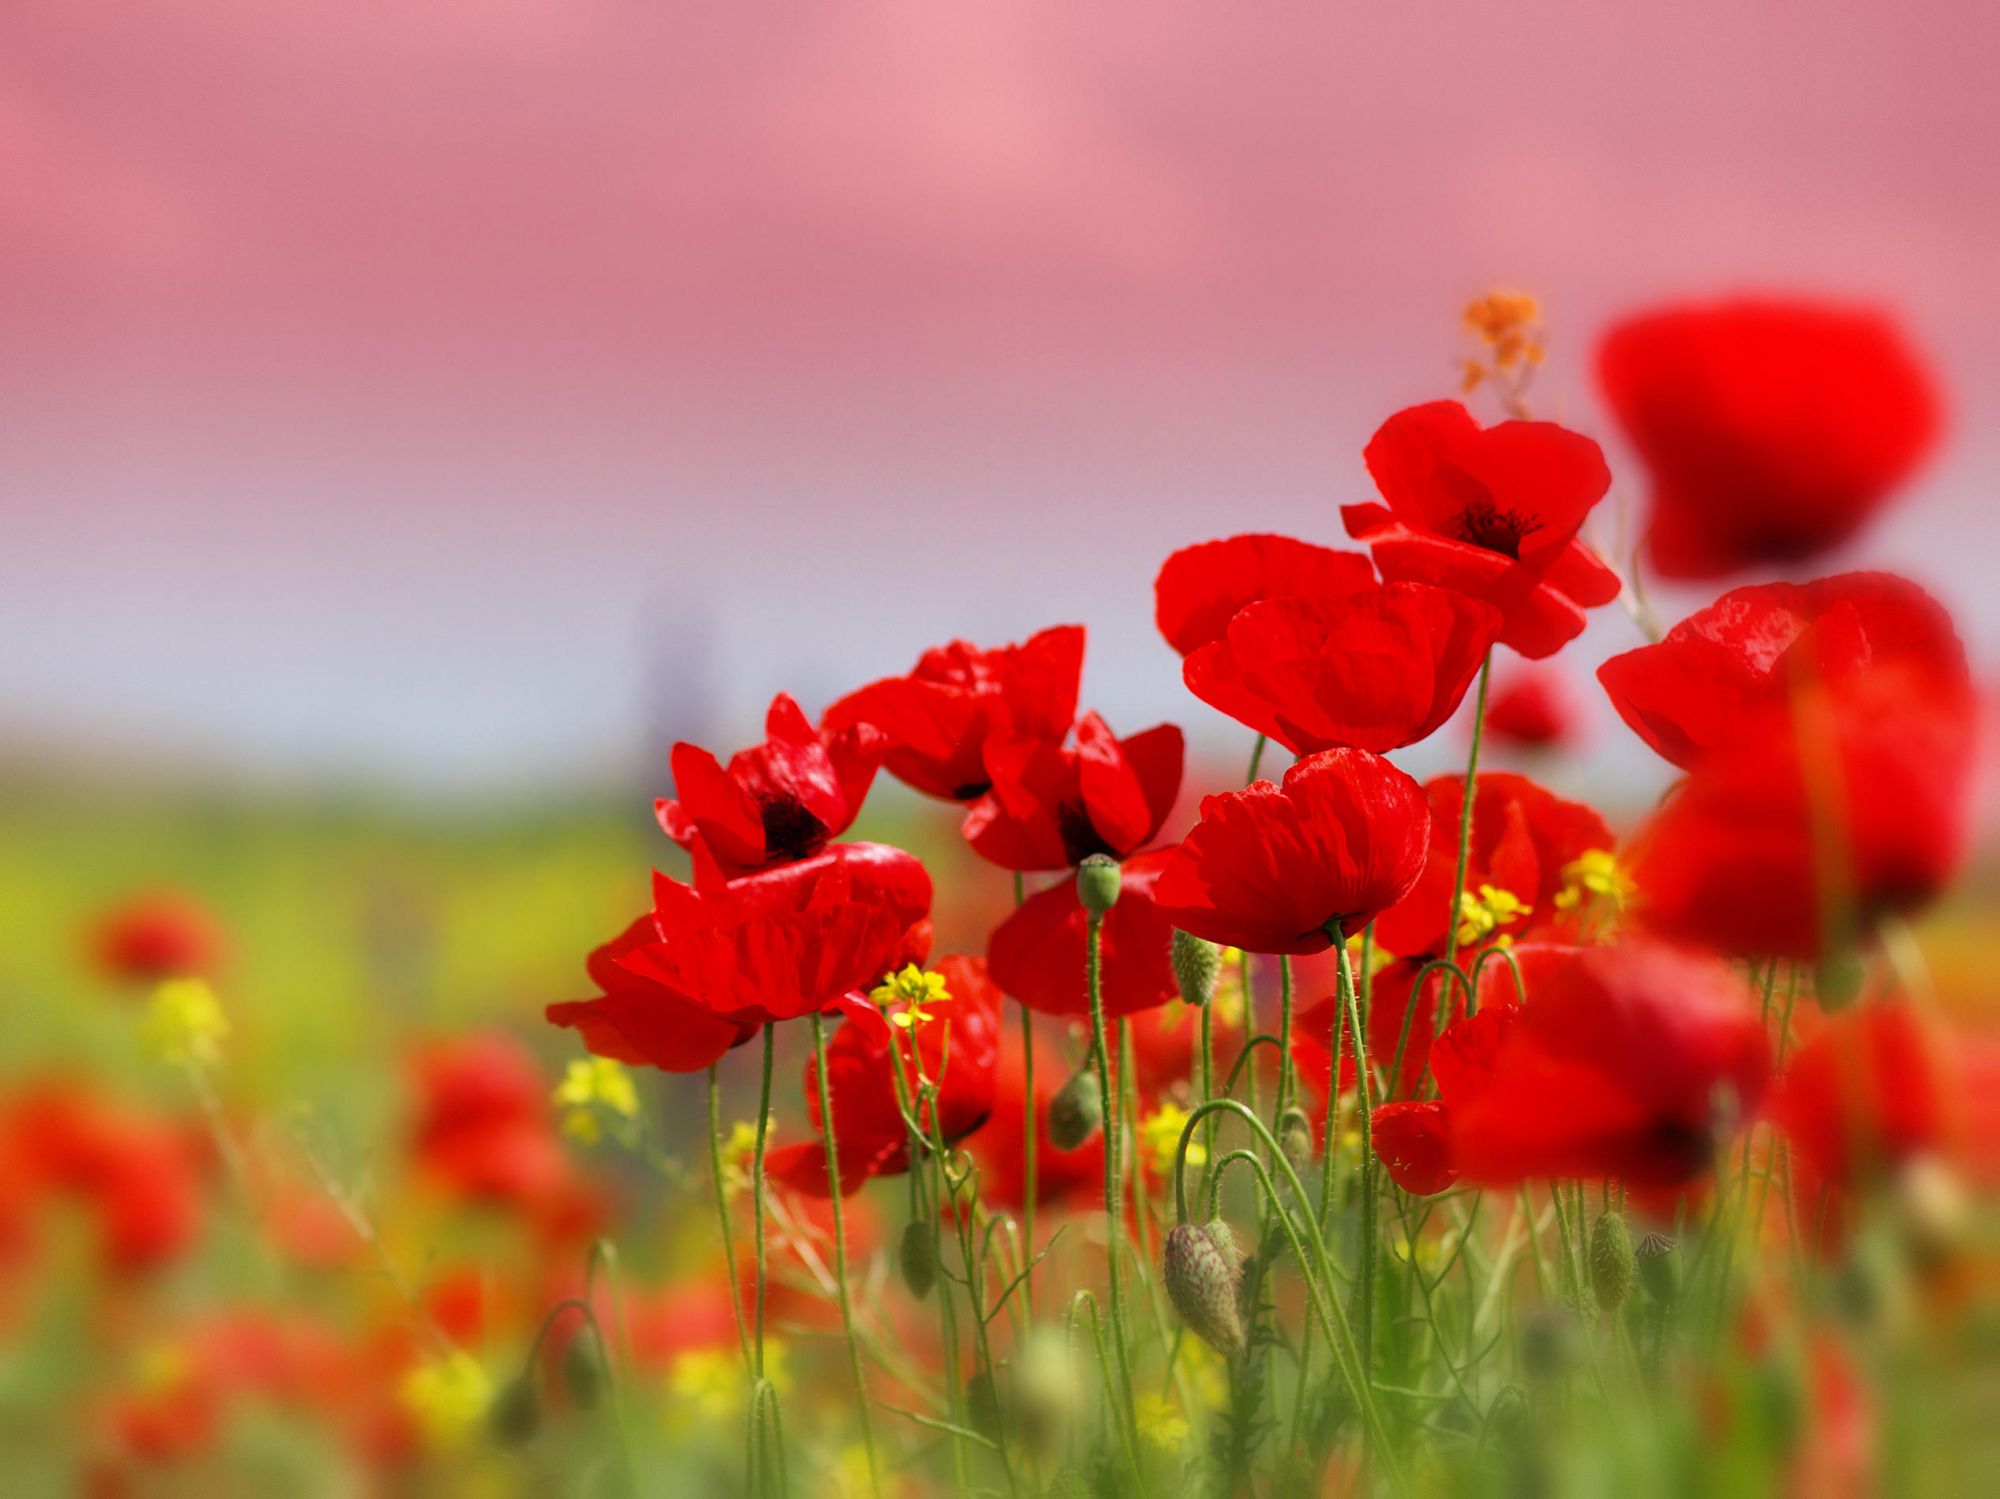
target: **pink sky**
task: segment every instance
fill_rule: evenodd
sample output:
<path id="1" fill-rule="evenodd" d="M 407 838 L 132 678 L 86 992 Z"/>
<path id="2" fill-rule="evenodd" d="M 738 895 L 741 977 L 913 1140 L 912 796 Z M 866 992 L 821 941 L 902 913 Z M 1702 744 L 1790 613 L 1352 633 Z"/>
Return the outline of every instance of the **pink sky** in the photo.
<path id="1" fill-rule="evenodd" d="M 985 3 L 771 7 L 632 0 L 184 0 L 117 9 L 17 0 L 0 12 L 0 433 L 8 543 L 0 553 L 0 711 L 48 731 L 225 751 L 241 761 L 459 776 L 616 760 L 653 748 L 648 687 L 705 640 L 715 705 L 738 730 L 779 687 L 819 700 L 956 632 L 996 641 L 1069 617 L 1094 628 L 1089 696 L 1129 726 L 1170 716 L 1219 734 L 1149 631 L 1147 581 L 1168 549 L 1247 527 L 1335 538 L 1335 505 L 1360 494 L 1359 446 L 1390 409 L 1448 391 L 1459 304 L 1496 280 L 1538 290 L 1555 331 L 1548 412 L 1597 429 L 1583 368 L 1604 318 L 1651 297 L 1744 284 L 1822 286 L 1897 304 L 1946 374 L 1960 425 L 1951 446 L 1857 555 L 1917 571 L 1947 596 L 1988 670 L 2000 638 L 1999 440 L 2000 105 L 1990 84 L 2000 13 L 1988 5 L 1755 4 L 1263 7 Z M 1613 617 L 1583 642 L 1578 670 L 1631 638 Z"/>

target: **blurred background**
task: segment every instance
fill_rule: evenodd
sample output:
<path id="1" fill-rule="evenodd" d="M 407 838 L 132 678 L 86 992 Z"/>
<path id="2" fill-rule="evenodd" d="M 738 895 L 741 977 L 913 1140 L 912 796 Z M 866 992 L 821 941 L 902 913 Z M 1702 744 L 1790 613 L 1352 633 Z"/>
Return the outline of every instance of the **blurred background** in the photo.
<path id="1" fill-rule="evenodd" d="M 1749 288 L 1825 291 L 1893 305 L 1938 369 L 1954 415 L 1948 442 L 1848 558 L 1918 577 L 1952 608 L 1984 681 L 2000 656 L 2000 295 L 1999 8 L 1792 0 L 1298 8 L 966 2 L 805 7 L 642 0 L 173 0 L 141 7 L 11 0 L 0 19 L 0 931 L 1 1075 L 80 1066 L 180 1108 L 179 1080 L 149 1070 L 90 950 L 114 902 L 171 889 L 207 908 L 221 933 L 230 1110 L 312 1112 L 361 1160 L 407 1107 L 390 1053 L 405 1037 L 497 1022 L 536 1046 L 553 1075 L 573 1047 L 539 1023 L 543 1003 L 582 992 L 581 954 L 642 906 L 650 865 L 680 866 L 650 817 L 676 737 L 728 751 L 756 737 L 765 703 L 786 689 L 810 711 L 955 635 L 994 645 L 1061 621 L 1090 627 L 1084 697 L 1125 733 L 1166 718 L 1189 729 L 1192 792 L 1240 777 L 1246 734 L 1190 698 L 1151 622 L 1151 576 L 1174 547 L 1248 529 L 1339 543 L 1338 505 L 1368 496 L 1360 448 L 1389 411 L 1456 392 L 1463 304 L 1495 284 L 1536 293 L 1549 335 L 1535 406 L 1604 440 L 1617 478 L 1600 539 L 1643 497 L 1591 392 L 1590 349 L 1609 319 L 1654 300 Z M 1629 821 L 1669 773 L 1617 727 L 1589 672 L 1639 636 L 1614 608 L 1558 659 L 1586 723 L 1585 752 L 1536 773 Z M 909 843 L 939 873 L 941 946 L 978 949 L 1006 888 L 885 776 L 859 833 Z M 1951 1007 L 1990 1015 L 1991 838 L 1979 869 L 1923 935 Z M 1420 774 L 1463 755 L 1463 723 L 1406 760 Z M 1669 621 L 1713 594 L 1656 592 Z"/>

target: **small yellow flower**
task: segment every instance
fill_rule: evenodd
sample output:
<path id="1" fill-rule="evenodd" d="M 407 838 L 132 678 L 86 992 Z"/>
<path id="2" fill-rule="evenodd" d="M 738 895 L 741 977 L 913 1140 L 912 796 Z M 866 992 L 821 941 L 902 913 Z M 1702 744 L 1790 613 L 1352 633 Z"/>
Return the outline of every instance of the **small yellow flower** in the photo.
<path id="1" fill-rule="evenodd" d="M 1169 1102 L 1142 1120 L 1139 1126 L 1139 1144 L 1156 1174 L 1164 1176 L 1172 1172 L 1182 1133 L 1189 1119 L 1188 1111 Z M 1192 1166 L 1203 1166 L 1208 1158 L 1206 1147 L 1196 1138 L 1189 1142 L 1186 1157 L 1187 1163 Z"/>
<path id="2" fill-rule="evenodd" d="M 1493 935 L 1531 913 L 1533 909 L 1508 890 L 1482 883 L 1477 892 L 1461 891 L 1458 904 L 1459 923 L 1457 939 L 1460 944 L 1469 944 Z"/>
<path id="3" fill-rule="evenodd" d="M 1240 949 L 1225 945 L 1221 950 L 1216 991 L 1210 1002 L 1215 1024 L 1227 1028 L 1241 1026 L 1246 1010 L 1243 964 L 1243 955 Z"/>
<path id="4" fill-rule="evenodd" d="M 1571 910 L 1579 908 L 1588 896 L 1604 899 L 1616 910 L 1623 911 L 1635 892 L 1635 884 L 1610 850 L 1595 849 L 1587 851 L 1563 868 L 1564 888 L 1554 897 L 1558 909 Z"/>
<path id="5" fill-rule="evenodd" d="M 729 1135 L 722 1145 L 724 1195 L 731 1201 L 753 1186 L 752 1166 L 756 1144 L 756 1125 L 753 1121 L 739 1120 L 732 1124 Z"/>
<path id="6" fill-rule="evenodd" d="M 687 1350 L 674 1359 L 668 1370 L 665 1387 L 668 1428 L 676 1430 L 733 1423 L 744 1413 L 750 1385 L 738 1349 L 730 1345 Z M 765 1349 L 765 1375 L 781 1397 L 790 1392 L 791 1386 L 784 1344 L 772 1340 Z"/>
<path id="7" fill-rule="evenodd" d="M 912 962 L 900 971 L 886 975 L 883 982 L 870 991 L 869 998 L 883 1008 L 899 1002 L 905 1007 L 889 1017 L 894 1025 L 907 1029 L 934 1019 L 925 1006 L 950 1001 L 952 997 L 942 974 L 924 969 Z"/>
<path id="8" fill-rule="evenodd" d="M 569 1061 L 564 1078 L 553 1091 L 552 1101 L 564 1110 L 563 1131 L 585 1145 L 594 1145 L 604 1137 L 603 1117 L 608 1115 L 625 1122 L 636 1118 L 639 1106 L 636 1089 L 628 1071 L 616 1060 L 594 1056 Z"/>
<path id="9" fill-rule="evenodd" d="M 143 1044 L 156 1059 L 177 1066 L 212 1066 L 219 1060 L 221 1043 L 231 1028 L 211 987 L 201 979 L 173 979 L 160 983 L 153 993 L 143 1031 Z"/>
<path id="10" fill-rule="evenodd" d="M 846 1446 L 839 1452 L 828 1475 L 832 1483 L 833 1493 L 841 1499 L 863 1499 L 877 1493 L 884 1499 L 895 1499 L 904 1492 L 903 1482 L 895 1473 L 881 1473 L 879 1487 L 871 1482 L 869 1457 L 865 1448 L 857 1443 Z"/>
<path id="11" fill-rule="evenodd" d="M 1378 973 L 1395 962 L 1397 957 L 1384 949 L 1379 943 L 1372 946 L 1367 945 L 1365 934 L 1358 933 L 1347 939 L 1345 946 L 1356 966 L 1353 971 L 1357 982 L 1361 979 Z M 1365 974 L 1360 970 L 1360 962 L 1365 948 L 1367 956 L 1367 968 Z"/>
<path id="12" fill-rule="evenodd" d="M 1219 1412 L 1226 1407 L 1229 1399 L 1229 1389 L 1226 1363 L 1222 1356 L 1195 1338 L 1186 1338 L 1182 1342 L 1181 1363 L 1187 1375 L 1189 1390 L 1199 1408 Z"/>
<path id="13" fill-rule="evenodd" d="M 492 1383 L 481 1365 L 464 1351 L 455 1351 L 443 1359 L 421 1365 L 405 1376 L 399 1391 L 402 1403 L 415 1419 L 427 1445 L 444 1451 L 461 1446 L 479 1429 L 485 1419 L 494 1395 Z"/>
<path id="14" fill-rule="evenodd" d="M 1190 1425 L 1168 1397 L 1157 1394 L 1139 1396 L 1134 1405 L 1134 1417 L 1141 1439 L 1164 1452 L 1179 1451 L 1190 1433 Z"/>

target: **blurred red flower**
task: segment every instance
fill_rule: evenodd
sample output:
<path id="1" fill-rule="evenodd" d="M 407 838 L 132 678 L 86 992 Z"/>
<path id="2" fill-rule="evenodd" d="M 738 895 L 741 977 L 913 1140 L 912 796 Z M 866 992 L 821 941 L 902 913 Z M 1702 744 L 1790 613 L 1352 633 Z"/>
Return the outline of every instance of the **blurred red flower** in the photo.
<path id="1" fill-rule="evenodd" d="M 1379 584 L 1367 579 L 1344 593 L 1269 598 L 1245 606 L 1229 620 L 1221 637 L 1197 649 L 1183 664 L 1184 682 L 1198 698 L 1301 755 L 1343 745 L 1381 752 L 1418 742 L 1433 733 L 1457 709 L 1501 627 L 1501 615 L 1488 604 L 1459 592 L 1422 583 Z"/>
<path id="2" fill-rule="evenodd" d="M 1489 743 L 1536 751 L 1549 750 L 1575 741 L 1579 724 L 1578 709 L 1557 672 L 1547 669 L 1517 670 L 1490 688 L 1483 724 L 1483 734 Z"/>
<path id="3" fill-rule="evenodd" d="M 1237 612 L 1253 602 L 1278 597 L 1314 598 L 1347 596 L 1375 583 L 1373 562 L 1358 554 L 1341 552 L 1282 535 L 1246 534 L 1186 547 L 1170 555 L 1155 579 L 1156 623 L 1164 639 L 1184 657 L 1221 638 Z"/>
<path id="4" fill-rule="evenodd" d="M 1751 746 L 1770 731 L 1765 720 L 1787 710 L 1794 693 L 1894 666 L 1925 678 L 1944 691 L 1964 690 L 1969 677 L 1964 653 L 1947 612 L 1919 586 L 1893 574 L 1856 571 L 1802 584 L 1774 583 L 1735 588 L 1673 627 L 1662 640 L 1612 657 L 1599 667 L 1598 676 L 1620 717 L 1655 751 L 1681 768 L 1691 768 L 1706 751 Z"/>
<path id="5" fill-rule="evenodd" d="M 1841 544 L 1858 532 L 1929 450 L 1939 425 L 1938 401 L 1930 376 L 1890 319 L 1879 311 L 1799 301 L 1748 299 L 1664 308 L 1631 319 L 1612 328 L 1600 348 L 1596 369 L 1605 397 L 1653 477 L 1653 508 L 1647 548 L 1655 569 L 1668 578 L 1707 578 L 1755 566 L 1796 562 Z"/>
<path id="6" fill-rule="evenodd" d="M 885 743 L 879 732 L 865 725 L 815 730 L 791 696 L 780 694 L 773 700 L 766 718 L 766 742 L 734 754 L 725 770 L 710 752 L 683 741 L 674 746 L 671 757 L 677 797 L 656 802 L 656 814 L 663 829 L 680 845 L 691 848 L 698 836 L 725 873 L 737 875 L 812 856 L 848 827 L 858 813 L 882 759 Z"/>
<path id="7" fill-rule="evenodd" d="M 1550 422 L 1509 421 L 1482 429 L 1460 402 L 1442 401 L 1405 409 L 1386 420 L 1366 447 L 1365 462 L 1386 504 L 1366 503 L 1342 507 L 1348 535 L 1367 544 L 1384 579 L 1436 584 L 1485 601 L 1504 616 L 1498 639 L 1527 657 L 1547 657 L 1583 630 L 1586 610 L 1615 600 L 1620 579 L 1576 536 L 1586 516 L 1609 488 L 1610 475 L 1596 442 Z"/>
<path id="8" fill-rule="evenodd" d="M 1077 722 L 1073 746 L 1018 738 L 990 741 L 985 754 L 993 787 L 970 808 L 963 824 L 963 835 L 979 855 L 1004 868 L 1026 872 L 1070 868 L 1092 853 L 1124 858 L 1144 847 L 1157 834 L 1179 791 L 1185 746 L 1180 729 L 1163 724 L 1120 741 L 1094 711 Z"/>
<path id="9" fill-rule="evenodd" d="M 1527 777 L 1506 771 L 1479 774 L 1464 889 L 1476 896 L 1485 885 L 1512 895 L 1526 910 L 1486 932 L 1471 933 L 1474 943 L 1503 937 L 1526 942 L 1567 930 L 1572 924 L 1556 900 L 1569 883 L 1568 867 L 1587 852 L 1611 849 L 1615 841 L 1603 817 L 1585 804 L 1561 799 Z M 1379 915 L 1375 938 L 1384 950 L 1406 957 L 1442 954 L 1447 938 L 1463 805 L 1464 775 L 1450 774 L 1431 779 L 1423 788 L 1429 804 L 1429 857 L 1417 882 L 1403 899 Z"/>
<path id="10" fill-rule="evenodd" d="M 1263 780 L 1243 790 L 1204 798 L 1200 821 L 1174 853 L 1154 886 L 1154 898 L 1169 923 L 1192 934 L 1252 952 L 1300 955 L 1321 952 L 1333 944 L 1332 930 L 1348 936 L 1408 893 L 1422 869 L 1429 832 L 1429 812 L 1419 785 L 1387 761 L 1363 749 L 1330 749 L 1300 760 L 1287 771 L 1280 787 Z"/>
<path id="11" fill-rule="evenodd" d="M 908 1130 L 899 1109 L 892 1066 L 900 1066 L 912 1111 L 950 1145 L 977 1130 L 993 1110 L 1000 1041 L 1001 993 L 989 977 L 983 959 L 950 955 L 936 965 L 951 999 L 938 1002 L 932 1020 L 907 1028 L 842 1025 L 828 1046 L 828 1087 L 833 1109 L 841 1193 L 850 1195 L 871 1177 L 900 1175 L 909 1169 Z M 816 1139 L 767 1152 L 766 1175 L 792 1189 L 815 1197 L 829 1195 L 824 1143 Z M 815 1129 L 821 1125 L 816 1062 L 809 1058 L 803 1079 L 807 1113 Z M 940 1086 L 934 1112 L 917 1108 L 918 1068 Z"/>
<path id="12" fill-rule="evenodd" d="M 725 879 L 696 843 L 694 886 L 655 875 L 657 941 L 640 945 L 619 960 L 627 970 L 683 996 L 710 1014 L 745 1026 L 849 1006 L 874 1016 L 873 1006 L 853 992 L 873 987 L 888 972 L 929 952 L 931 880 L 915 856 L 882 844 L 838 844 L 801 863 L 733 880 Z"/>
<path id="13" fill-rule="evenodd" d="M 409 1138 L 413 1160 L 421 1176 L 459 1198 L 534 1213 L 558 1209 L 575 1188 L 571 1164 L 554 1132 L 547 1085 L 533 1055 L 513 1037 L 497 1032 L 481 1032 L 432 1042 L 415 1049 L 408 1060 L 414 1112 Z"/>
<path id="14" fill-rule="evenodd" d="M 1072 878 L 1066 878 L 1026 899 L 991 935 L 988 954 L 995 983 L 1030 1009 L 1061 1016 L 1089 1015 L 1086 975 L 1087 919 Z M 1106 1015 L 1114 1017 L 1156 1007 L 1179 995 L 1169 958 L 1174 927 L 1156 905 L 1154 890 L 1173 850 L 1155 850 L 1124 862 L 1118 901 L 1104 917 L 1101 933 L 1101 988 Z"/>
<path id="15" fill-rule="evenodd" d="M 212 916 L 189 897 L 171 893 L 136 895 L 105 913 L 95 926 L 91 946 L 100 969 L 117 980 L 145 983 L 180 977 L 213 977 L 221 966 L 225 946 L 221 929 Z"/>
<path id="16" fill-rule="evenodd" d="M 839 733 L 864 724 L 878 730 L 888 742 L 883 764 L 892 775 L 922 793 L 951 801 L 972 801 L 991 788 L 984 754 L 989 741 L 1010 738 L 1060 745 L 1075 716 L 1086 634 L 1082 626 L 1068 625 L 1045 629 L 1021 644 L 983 650 L 961 640 L 927 651 L 906 676 L 880 679 L 833 703 L 822 719 L 823 730 Z"/>
<path id="17" fill-rule="evenodd" d="M 1720 960 L 1651 943 L 1628 943 L 1616 948 L 1582 949 L 1537 973 L 1526 1006 L 1496 1005 L 1451 1028 L 1433 1045 L 1432 1068 L 1450 1115 L 1451 1163 L 1464 1178 L 1494 1186 L 1547 1178 L 1612 1178 L 1641 1189 L 1670 1189 L 1699 1177 L 1712 1163 L 1718 1133 L 1750 1116 L 1762 1098 L 1770 1067 L 1769 1042 L 1741 978 Z"/>
<path id="18" fill-rule="evenodd" d="M 202 1213 L 202 1151 L 198 1136 L 182 1123 L 134 1111 L 78 1082 L 52 1081 L 30 1085 L 0 1113 L 0 1173 L 10 1214 L 58 1197 L 81 1201 L 93 1215 L 99 1263 L 115 1277 L 142 1275 L 162 1267 L 190 1249 L 200 1230 Z M 28 1231 L 26 1223 L 12 1223 L 8 1238 Z"/>
<path id="19" fill-rule="evenodd" d="M 980 1201 L 1003 1210 L 1019 1211 L 1026 1203 L 1025 1130 L 1035 1128 L 1037 1144 L 1036 1203 L 1043 1206 L 1074 1206 L 1086 1209 L 1101 1204 L 1104 1178 L 1103 1137 L 1101 1130 L 1073 1152 L 1058 1149 L 1050 1139 L 1047 1122 L 1048 1104 L 1073 1071 L 1043 1025 L 1036 1030 L 1034 1053 L 1033 1121 L 1026 1113 L 1025 1053 L 1017 1025 L 1003 1025 L 992 1112 L 985 1125 L 970 1137 L 968 1147 L 978 1165 Z"/>
<path id="20" fill-rule="evenodd" d="M 1883 916 L 1920 910 L 1943 890 L 1964 857 L 1977 732 L 1970 692 L 1940 685 L 1932 675 L 1893 664 L 1794 695 L 1790 714 L 1765 715 L 1755 741 L 1708 756 L 1634 841 L 1633 870 L 1645 921 L 1668 934 L 1743 955 L 1813 958 L 1865 939 Z"/>

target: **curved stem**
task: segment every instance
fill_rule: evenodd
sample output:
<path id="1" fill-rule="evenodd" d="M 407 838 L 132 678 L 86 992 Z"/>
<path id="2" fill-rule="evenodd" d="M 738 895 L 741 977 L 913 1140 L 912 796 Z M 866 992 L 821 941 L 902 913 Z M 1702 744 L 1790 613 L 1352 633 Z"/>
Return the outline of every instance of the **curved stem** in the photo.
<path id="1" fill-rule="evenodd" d="M 1482 737 L 1493 651 L 1489 647 L 1479 673 L 1471 740 L 1462 798 L 1456 875 L 1451 890 L 1444 958 L 1448 961 L 1455 959 L 1458 943 L 1457 934 L 1460 922 L 1459 907 L 1466 880 L 1477 788 L 1476 777 Z"/>
<path id="2" fill-rule="evenodd" d="M 837 1297 L 848 1352 L 862 1439 L 873 1493 L 881 1495 L 880 1474 L 872 1427 L 871 1404 L 867 1389 L 859 1343 L 855 1331 L 847 1268 L 847 1255 L 834 1115 L 829 1086 L 824 1017 L 817 1011 L 810 1016 L 814 1047 L 816 1083 L 829 1185 L 829 1198 L 834 1248 Z"/>

